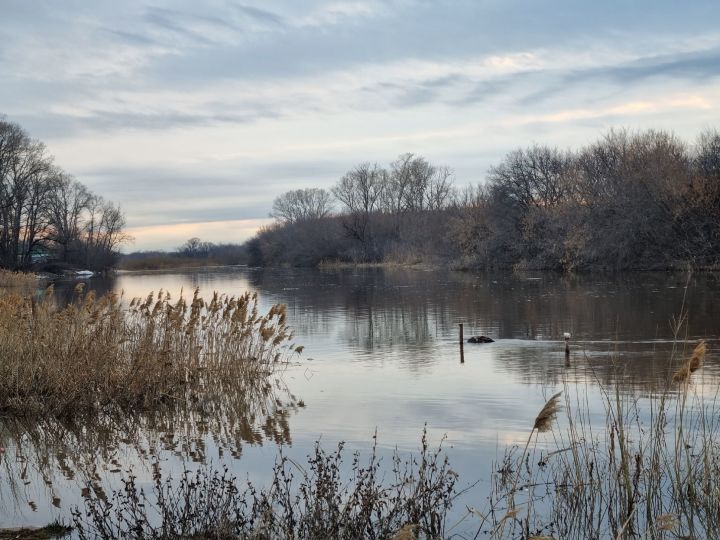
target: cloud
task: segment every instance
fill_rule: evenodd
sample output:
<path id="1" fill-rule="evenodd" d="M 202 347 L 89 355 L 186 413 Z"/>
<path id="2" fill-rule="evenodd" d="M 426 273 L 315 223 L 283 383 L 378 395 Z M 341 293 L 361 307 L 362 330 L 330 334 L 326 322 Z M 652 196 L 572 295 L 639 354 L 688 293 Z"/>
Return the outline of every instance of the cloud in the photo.
<path id="1" fill-rule="evenodd" d="M 712 101 L 703 96 L 695 95 L 686 95 L 682 94 L 658 98 L 625 102 L 601 108 L 585 109 L 567 109 L 547 114 L 531 115 L 525 115 L 508 121 L 509 124 L 527 125 L 541 123 L 564 123 L 573 122 L 578 120 L 608 117 L 626 118 L 641 115 L 646 115 L 675 110 L 710 110 L 714 107 Z"/>
<path id="2" fill-rule="evenodd" d="M 386 5 L 376 1 L 331 1 L 333 2 L 324 3 L 304 16 L 297 18 L 294 22 L 295 26 L 304 27 L 325 26 L 343 24 L 354 20 L 377 16 L 382 13 L 386 12 Z"/>
<path id="3" fill-rule="evenodd" d="M 521 105 L 530 105 L 537 104 L 556 96 L 561 96 L 567 93 L 569 88 L 600 83 L 607 83 L 626 88 L 630 85 L 636 85 L 651 79 L 682 80 L 692 84 L 706 84 L 712 79 L 720 76 L 720 48 L 713 46 L 709 49 L 658 55 L 651 55 L 609 65 L 591 66 L 569 69 L 565 71 L 556 70 L 551 84 L 545 84 L 539 79 L 534 86 L 538 89 L 517 101 Z"/>
<path id="4" fill-rule="evenodd" d="M 241 124 L 285 117 L 290 119 L 302 114 L 337 114 L 349 109 L 364 111 L 411 108 L 425 105 L 442 104 L 449 107 L 465 108 L 495 99 L 511 99 L 511 107 L 530 107 L 592 82 L 604 84 L 598 88 L 608 88 L 613 85 L 641 84 L 645 78 L 660 76 L 690 83 L 694 80 L 705 81 L 719 72 L 720 60 L 714 50 L 683 53 L 672 56 L 632 57 L 609 50 L 594 53 L 546 50 L 469 57 L 444 62 L 416 59 L 385 63 L 370 63 L 345 70 L 329 71 L 320 76 L 292 77 L 292 85 L 286 79 L 244 80 L 232 77 L 187 88 L 174 89 L 157 85 L 147 88 L 104 88 L 80 100 L 70 95 L 65 102 L 57 99 L 43 115 L 59 123 L 62 117 L 66 117 L 69 130 L 146 129 L 166 129 L 177 126 Z"/>
<path id="5" fill-rule="evenodd" d="M 201 111 L 195 114 L 188 112 L 160 111 L 141 113 L 94 110 L 77 111 L 77 115 L 70 110 L 58 109 L 54 115 L 44 115 L 42 121 L 46 123 L 58 122 L 61 132 L 67 135 L 79 132 L 117 130 L 123 131 L 164 130 L 177 127 L 208 126 L 226 124 L 244 124 L 261 119 L 274 118 L 279 118 L 279 114 L 272 111 L 260 109 L 233 112 L 229 111 L 223 112 L 223 107 L 213 111 Z"/>
<path id="6" fill-rule="evenodd" d="M 283 17 L 273 12 L 255 7 L 242 4 L 234 4 L 233 7 L 244 15 L 262 23 L 268 23 L 282 27 L 286 25 Z"/>
<path id="7" fill-rule="evenodd" d="M 189 46 L 197 45 L 204 46 L 209 46 L 220 43 L 226 43 L 231 44 L 237 42 L 242 28 L 230 21 L 233 19 L 206 15 L 201 13 L 156 7 L 147 7 L 143 18 L 152 28 L 166 34 L 170 37 L 178 37 L 181 43 L 187 39 Z"/>

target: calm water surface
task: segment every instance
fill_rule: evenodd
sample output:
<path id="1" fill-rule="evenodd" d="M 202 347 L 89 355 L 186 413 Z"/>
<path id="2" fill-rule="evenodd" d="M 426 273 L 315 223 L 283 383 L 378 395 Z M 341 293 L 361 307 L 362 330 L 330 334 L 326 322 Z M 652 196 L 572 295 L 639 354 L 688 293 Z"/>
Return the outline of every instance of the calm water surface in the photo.
<path id="1" fill-rule="evenodd" d="M 548 397 L 559 390 L 586 396 L 596 425 L 605 425 L 599 388 L 615 388 L 642 401 L 664 390 L 672 369 L 673 332 L 671 322 L 685 308 L 689 316 L 681 334 L 690 350 L 699 339 L 707 339 L 710 351 L 699 379 L 708 392 L 714 392 L 720 373 L 717 360 L 720 330 L 720 275 L 641 274 L 607 277 L 565 277 L 552 274 L 477 274 L 403 269 L 356 269 L 322 270 L 224 268 L 172 273 L 124 273 L 112 279 L 91 279 L 87 285 L 98 292 L 122 291 L 126 299 L 163 289 L 176 298 L 199 287 L 207 298 L 214 290 L 231 295 L 257 290 L 264 309 L 275 303 L 288 304 L 288 319 L 305 351 L 284 373 L 268 396 L 247 396 L 234 413 L 201 418 L 184 415 L 182 410 L 160 416 L 123 419 L 87 419 L 73 423 L 19 424 L 0 420 L 0 445 L 6 448 L 0 459 L 0 526 L 39 525 L 59 517 L 67 519 L 71 507 L 82 503 L 82 487 L 89 481 L 106 490 L 120 486 L 121 474 L 131 468 L 142 482 L 151 482 L 153 459 L 165 470 L 178 471 L 204 463 L 228 465 L 237 476 L 262 482 L 267 476 L 281 444 L 294 459 L 302 461 L 319 439 L 328 449 L 345 440 L 350 450 L 367 452 L 376 431 L 382 454 L 415 452 L 425 423 L 434 445 L 443 438 L 454 470 L 460 473 L 461 487 L 479 481 L 463 501 L 482 508 L 493 463 L 512 445 L 524 443 L 535 416 Z M 497 340 L 493 344 L 465 346 L 464 363 L 459 362 L 458 324 L 463 322 L 466 336 L 482 333 Z M 565 362 L 563 332 L 572 333 L 570 362 Z M 70 296 L 74 284 L 58 285 L 58 294 Z"/>

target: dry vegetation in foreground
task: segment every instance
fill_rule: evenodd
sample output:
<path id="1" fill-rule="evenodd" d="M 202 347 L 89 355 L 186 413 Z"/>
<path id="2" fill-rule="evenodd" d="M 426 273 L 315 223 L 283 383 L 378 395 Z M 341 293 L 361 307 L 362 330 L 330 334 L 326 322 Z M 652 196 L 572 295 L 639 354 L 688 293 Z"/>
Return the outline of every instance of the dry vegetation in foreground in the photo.
<path id="1" fill-rule="evenodd" d="M 418 538 L 445 538 L 447 533 L 446 516 L 457 495 L 456 485 L 457 475 L 450 468 L 441 447 L 430 450 L 424 433 L 420 455 L 403 459 L 396 453 L 392 461 L 392 472 L 383 473 L 375 447 L 365 464 L 356 453 L 351 461 L 349 480 L 343 472 L 343 445 L 328 453 L 317 444 L 305 468 L 281 454 L 276 461 L 271 480 L 266 487 L 254 486 L 250 481 L 240 482 L 226 471 L 215 471 L 202 468 L 194 472 L 185 471 L 178 482 L 163 476 L 156 463 L 152 494 L 146 494 L 130 472 L 124 479 L 124 487 L 107 497 L 90 489 L 83 511 L 74 509 L 74 524 L 79 539 L 224 539 L 360 539 L 364 538 L 406 540 Z"/>
<path id="2" fill-rule="evenodd" d="M 555 449 L 522 451 L 517 447 L 506 454 L 503 461 L 495 467 L 488 506 L 484 509 L 471 509 L 469 515 L 481 518 L 479 533 L 494 538 L 583 538 L 594 539 L 609 538 L 686 539 L 717 538 L 720 530 L 720 429 L 717 388 L 708 394 L 708 387 L 693 379 L 693 373 L 700 369 L 707 351 L 704 341 L 674 362 L 677 371 L 669 378 L 666 392 L 641 404 L 639 399 L 621 395 L 617 388 L 611 391 L 601 387 L 605 409 L 605 426 L 593 426 L 590 420 L 591 409 L 587 399 L 576 387 L 565 385 L 568 430 L 552 430 Z M 540 412 L 539 420 L 548 409 L 557 410 L 557 393 Z M 537 421 L 529 436 L 542 432 Z"/>
<path id="3" fill-rule="evenodd" d="M 676 354 L 675 373 L 669 377 L 667 391 L 645 401 L 602 388 L 606 424 L 592 426 L 590 401 L 572 384 L 550 398 L 529 426 L 527 444 L 511 449 L 493 471 L 486 508 L 467 508 L 467 515 L 451 526 L 446 524 L 450 509 L 457 499 L 456 476 L 440 451 L 428 452 L 425 440 L 419 457 L 403 463 L 395 457 L 391 471 L 382 469 L 373 452 L 367 466 L 360 466 L 356 455 L 349 474 L 341 474 L 341 451 L 326 453 L 318 445 L 306 468 L 280 455 L 268 484 L 261 488 L 216 471 L 187 472 L 176 482 L 157 473 L 152 493 L 146 494 L 129 475 L 123 488 L 106 499 L 104 493 L 91 493 L 83 510 L 74 510 L 74 524 L 81 538 L 180 538 L 269 539 L 371 538 L 401 540 L 450 538 L 548 540 L 565 538 L 614 539 L 646 538 L 659 540 L 717 538 L 720 527 L 720 418 L 716 394 L 707 395 L 701 381 L 694 381 L 708 351 L 703 341 L 691 351 Z M 532 444 L 540 435 L 553 438 L 550 447 L 539 449 Z M 567 427 L 559 429 L 555 424 L 560 408 L 567 412 Z"/>
<path id="4" fill-rule="evenodd" d="M 118 296 L 111 294 L 98 298 L 91 292 L 84 294 L 79 284 L 73 303 L 59 308 L 49 287 L 39 302 L 33 295 L 16 292 L 0 292 L 0 415 L 15 417 L 41 415 L 64 417 L 116 408 L 131 410 L 149 409 L 161 404 L 202 396 L 226 383 L 238 384 L 252 378 L 264 380 L 290 354 L 301 349 L 288 344 L 292 335 L 286 323 L 285 306 L 275 305 L 264 315 L 258 314 L 257 295 L 247 293 L 236 298 L 216 295 L 207 303 L 196 292 L 190 302 L 182 297 L 173 303 L 168 293 L 150 294 L 144 299 L 134 299 L 126 309 Z"/>
<path id="5" fill-rule="evenodd" d="M 83 510 L 74 509 L 74 525 L 80 538 L 225 539 L 323 539 L 327 538 L 411 540 L 440 538 L 549 540 L 565 538 L 606 539 L 678 539 L 718 538 L 720 519 L 720 426 L 716 395 L 708 398 L 692 379 L 701 366 L 708 347 L 702 342 L 678 361 L 665 393 L 643 406 L 638 399 L 603 390 L 606 425 L 593 426 L 589 418 L 593 411 L 586 396 L 570 385 L 547 401 L 529 427 L 527 444 L 511 449 L 493 471 L 486 508 L 468 508 L 466 515 L 448 527 L 449 511 L 460 493 L 456 490 L 457 476 L 440 450 L 429 452 L 424 438 L 420 456 L 404 462 L 395 457 L 391 471 L 383 470 L 373 451 L 367 466 L 361 466 L 356 454 L 349 474 L 342 473 L 341 445 L 336 452 L 327 453 L 318 446 L 305 467 L 280 455 L 267 486 L 258 487 L 222 472 L 206 470 L 185 473 L 176 482 L 157 471 L 152 493 L 145 494 L 132 475 L 126 476 L 124 486 L 107 498 L 103 492 L 90 494 Z M 541 435 L 553 437 L 554 444 L 541 450 L 531 443 Z M 567 410 L 567 427 L 559 430 L 555 424 L 560 409 Z"/>
<path id="6" fill-rule="evenodd" d="M 0 288 L 24 288 L 35 287 L 37 283 L 37 279 L 34 274 L 10 271 L 4 269 L 0 269 Z"/>

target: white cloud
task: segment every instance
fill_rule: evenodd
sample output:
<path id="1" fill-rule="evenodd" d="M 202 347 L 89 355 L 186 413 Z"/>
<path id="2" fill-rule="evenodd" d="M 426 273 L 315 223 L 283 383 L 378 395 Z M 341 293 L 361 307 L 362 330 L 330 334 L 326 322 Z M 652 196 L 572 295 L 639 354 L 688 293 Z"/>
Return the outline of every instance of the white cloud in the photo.
<path id="1" fill-rule="evenodd" d="M 587 119 L 601 118 L 610 116 L 630 119 L 637 116 L 658 114 L 664 112 L 678 110 L 711 110 L 716 108 L 715 103 L 709 96 L 686 94 L 678 94 L 676 95 L 664 96 L 654 99 L 650 99 L 622 102 L 599 108 L 590 109 L 584 108 L 566 109 L 547 114 L 535 115 L 526 115 L 509 119 L 506 123 L 510 125 L 525 125 L 537 123 L 567 123 Z"/>
<path id="2" fill-rule="evenodd" d="M 319 26 L 336 25 L 359 18 L 373 17 L 383 13 L 387 13 L 386 5 L 377 1 L 331 1 L 320 5 L 305 15 L 298 18 L 295 22 L 298 27 L 311 26 Z"/>

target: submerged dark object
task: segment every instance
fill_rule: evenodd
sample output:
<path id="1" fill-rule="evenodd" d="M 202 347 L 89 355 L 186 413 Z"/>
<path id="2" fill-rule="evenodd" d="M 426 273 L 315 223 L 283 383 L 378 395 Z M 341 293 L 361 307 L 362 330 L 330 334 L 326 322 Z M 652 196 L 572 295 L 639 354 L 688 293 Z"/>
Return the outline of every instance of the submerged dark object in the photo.
<path id="1" fill-rule="evenodd" d="M 470 337 L 467 341 L 469 343 L 490 343 L 494 342 L 494 340 L 488 337 L 484 336 L 480 335 L 482 336 L 474 336 Z"/>

